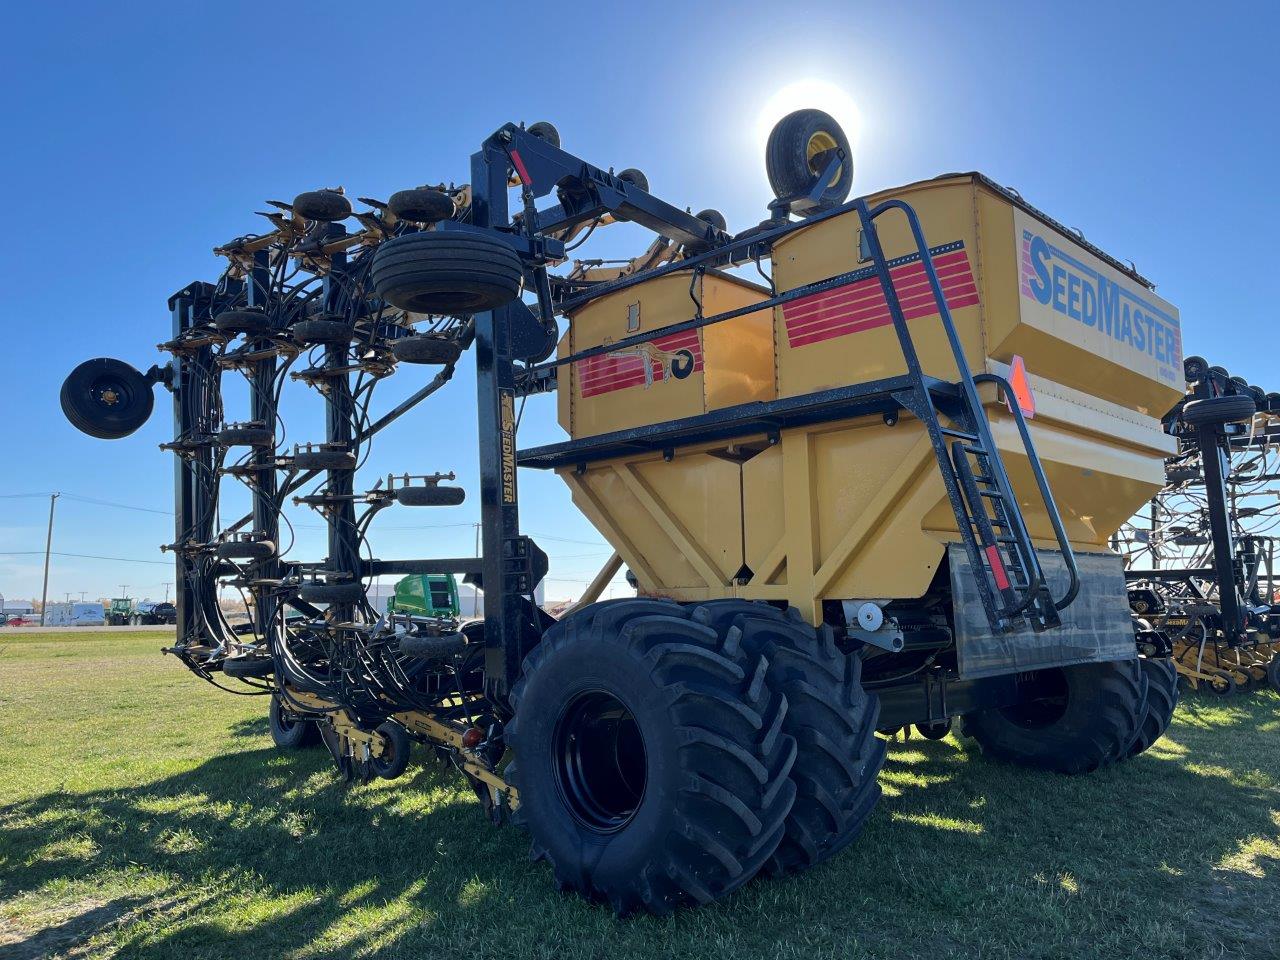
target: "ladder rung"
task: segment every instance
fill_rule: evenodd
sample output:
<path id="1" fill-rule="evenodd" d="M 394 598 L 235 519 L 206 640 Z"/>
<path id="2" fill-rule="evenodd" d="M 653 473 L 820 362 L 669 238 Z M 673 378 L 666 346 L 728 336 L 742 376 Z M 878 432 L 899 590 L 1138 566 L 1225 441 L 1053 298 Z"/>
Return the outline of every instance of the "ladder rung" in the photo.
<path id="1" fill-rule="evenodd" d="M 1005 499 L 1003 492 L 997 489 L 993 490 L 979 490 L 980 496 L 996 499 L 1003 500 Z"/>
<path id="2" fill-rule="evenodd" d="M 940 432 L 947 436 L 969 441 L 976 441 L 980 438 L 975 434 L 957 430 L 951 428 L 939 427 Z"/>

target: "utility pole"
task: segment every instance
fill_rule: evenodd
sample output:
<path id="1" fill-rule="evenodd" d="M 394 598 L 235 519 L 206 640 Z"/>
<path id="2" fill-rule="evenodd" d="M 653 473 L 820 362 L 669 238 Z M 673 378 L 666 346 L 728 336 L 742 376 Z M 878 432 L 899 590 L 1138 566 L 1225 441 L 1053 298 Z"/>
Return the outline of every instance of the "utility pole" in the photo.
<path id="1" fill-rule="evenodd" d="M 87 593 L 87 591 L 79 591 L 81 599 L 82 603 L 83 602 Z"/>
<path id="2" fill-rule="evenodd" d="M 127 594 L 128 584 L 121 584 L 121 592 L 120 597 L 127 599 Z"/>
<path id="3" fill-rule="evenodd" d="M 172 583 L 167 582 L 163 584 L 165 590 L 164 601 L 168 603 L 169 589 L 172 585 Z"/>
<path id="4" fill-rule="evenodd" d="M 55 506 L 59 493 L 55 492 L 50 495 L 50 506 L 46 544 L 42 593 L 41 614 L 41 627 L 46 624 L 47 591 L 48 583 Z"/>

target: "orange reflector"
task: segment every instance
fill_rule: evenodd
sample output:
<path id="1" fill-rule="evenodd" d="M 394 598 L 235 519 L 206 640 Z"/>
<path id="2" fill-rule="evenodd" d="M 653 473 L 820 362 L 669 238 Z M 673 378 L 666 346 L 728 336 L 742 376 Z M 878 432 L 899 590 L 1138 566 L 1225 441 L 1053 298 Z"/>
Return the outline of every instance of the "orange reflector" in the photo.
<path id="1" fill-rule="evenodd" d="M 1026 419 L 1033 419 L 1035 415 L 1035 400 L 1031 390 L 1024 360 L 1020 355 L 1015 355 L 1012 359 L 1009 381 L 1013 391 L 1013 398 Z M 1007 397 L 1006 402 L 1012 412 L 1011 402 Z"/>

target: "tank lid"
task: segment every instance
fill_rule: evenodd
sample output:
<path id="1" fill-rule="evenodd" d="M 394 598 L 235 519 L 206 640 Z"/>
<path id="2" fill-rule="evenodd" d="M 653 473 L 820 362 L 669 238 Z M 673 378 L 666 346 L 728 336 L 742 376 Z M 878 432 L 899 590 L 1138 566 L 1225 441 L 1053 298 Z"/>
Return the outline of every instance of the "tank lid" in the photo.
<path id="1" fill-rule="evenodd" d="M 950 179 L 970 179 L 1000 195 L 1024 211 L 1060 233 L 1125 275 L 1151 290 L 1155 290 L 1155 284 L 1139 273 L 1133 265 L 1118 260 L 1087 240 L 1082 233 L 1061 223 L 1025 200 L 1017 190 L 1000 184 L 978 171 L 944 173 L 933 178 L 906 185 L 910 186 Z"/>

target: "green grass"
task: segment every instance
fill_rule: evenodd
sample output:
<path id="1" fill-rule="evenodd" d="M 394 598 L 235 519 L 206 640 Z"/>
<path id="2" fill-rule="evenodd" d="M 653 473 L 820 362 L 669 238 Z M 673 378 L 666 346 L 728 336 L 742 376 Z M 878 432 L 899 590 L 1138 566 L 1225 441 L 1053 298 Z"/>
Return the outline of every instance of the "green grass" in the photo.
<path id="1" fill-rule="evenodd" d="M 7 636 L 0 643 L 0 958 L 64 957 L 197 958 L 333 957 L 762 958 L 890 957 L 1075 958 L 1279 957 L 1280 949 L 1280 697 L 1266 692 L 1226 703 L 1194 698 L 1182 706 L 1172 731 L 1148 755 L 1101 774 L 1072 779 L 997 766 L 954 739 L 893 744 L 882 779 L 886 794 L 861 840 L 834 861 L 795 879 L 757 881 L 722 903 L 663 919 L 623 919 L 556 891 L 548 866 L 529 863 L 523 832 L 486 824 L 470 792 L 449 772 L 416 764 L 401 781 L 344 788 L 321 750 L 286 756 L 271 749 L 261 699 L 224 695 L 157 654 L 163 635 Z"/>

